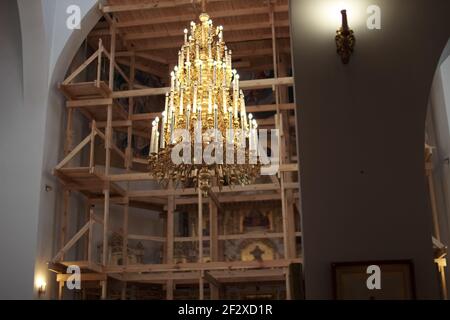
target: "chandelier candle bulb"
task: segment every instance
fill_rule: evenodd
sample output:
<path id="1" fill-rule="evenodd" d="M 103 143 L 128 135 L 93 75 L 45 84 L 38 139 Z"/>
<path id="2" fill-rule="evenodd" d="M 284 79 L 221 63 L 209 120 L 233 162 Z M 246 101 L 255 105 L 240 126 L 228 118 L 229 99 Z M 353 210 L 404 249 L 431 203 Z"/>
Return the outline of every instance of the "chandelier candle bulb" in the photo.
<path id="1" fill-rule="evenodd" d="M 180 93 L 180 100 L 179 115 L 182 116 L 184 115 L 184 107 L 183 103 L 184 97 L 184 92 L 183 88 L 181 88 Z"/>
<path id="2" fill-rule="evenodd" d="M 218 130 L 218 107 L 216 103 L 214 106 L 214 129 L 217 130 Z M 215 135 L 215 139 L 217 142 L 217 132 Z"/>
<path id="3" fill-rule="evenodd" d="M 164 134 L 167 123 L 167 113 L 165 110 L 163 113 L 163 119 L 161 132 L 160 141 L 160 148 L 163 149 L 165 148 L 165 136 Z"/>
<path id="4" fill-rule="evenodd" d="M 258 137 L 257 130 L 258 126 L 256 120 L 257 119 L 253 119 L 253 139 L 254 139 L 253 143 L 254 149 L 250 149 L 256 152 L 257 151 Z"/>
<path id="5" fill-rule="evenodd" d="M 225 90 L 226 88 L 226 67 L 227 67 L 225 63 L 223 63 L 222 66 L 223 72 L 222 70 L 223 78 L 223 83 L 222 85 Z"/>
<path id="6" fill-rule="evenodd" d="M 194 85 L 194 89 L 193 104 L 193 113 L 195 114 L 197 111 L 197 98 L 198 90 L 197 85 Z"/>
<path id="7" fill-rule="evenodd" d="M 179 65 L 181 70 L 180 71 L 182 72 L 184 65 L 184 59 L 185 55 L 184 48 L 181 50 L 180 57 L 180 63 Z"/>
<path id="8" fill-rule="evenodd" d="M 217 42 L 216 55 L 216 61 L 219 62 L 220 60 L 220 42 Z"/>
<path id="9" fill-rule="evenodd" d="M 195 139 L 200 139 L 202 131 L 202 112 L 200 108 L 198 108 L 197 126 L 197 130 L 200 134 L 200 136 L 196 136 Z"/>
<path id="10" fill-rule="evenodd" d="M 211 42 L 208 42 L 208 54 L 209 60 L 212 60 L 212 51 Z"/>
<path id="11" fill-rule="evenodd" d="M 188 60 L 186 63 L 186 67 L 187 73 L 188 78 L 190 78 L 191 74 L 191 70 L 190 66 L 191 68 L 191 64 Z"/>
<path id="12" fill-rule="evenodd" d="M 155 146 L 157 139 L 157 129 L 158 123 L 157 125 L 156 118 L 153 124 L 153 131 L 152 138 L 153 136 L 152 142 L 152 146 L 151 150 L 152 154 L 156 153 Z"/>
<path id="13" fill-rule="evenodd" d="M 186 65 L 189 64 L 190 64 L 190 43 L 189 43 L 186 48 Z"/>
<path id="14" fill-rule="evenodd" d="M 170 138 L 170 144 L 174 143 L 173 142 L 173 138 L 175 126 L 175 111 L 173 108 L 171 111 L 171 122 L 169 134 Z"/>
<path id="15" fill-rule="evenodd" d="M 150 143 L 149 153 L 150 157 L 153 153 L 153 148 L 155 136 L 155 123 L 153 120 L 152 125 L 152 127 Z"/>
<path id="16" fill-rule="evenodd" d="M 213 63 L 213 86 L 217 85 L 216 84 L 217 76 L 217 63 L 215 60 Z"/>
<path id="17" fill-rule="evenodd" d="M 224 51 L 225 57 L 224 61 L 225 67 L 225 69 L 228 65 L 228 50 L 226 46 L 225 47 Z"/>
<path id="18" fill-rule="evenodd" d="M 191 106 L 189 103 L 187 106 L 187 114 L 186 127 L 188 131 L 190 128 L 190 120 L 191 110 Z"/>
<path id="19" fill-rule="evenodd" d="M 208 114 L 211 115 L 212 113 L 212 91 L 210 88 L 208 98 Z"/>
<path id="20" fill-rule="evenodd" d="M 223 107 L 223 114 L 226 115 L 227 111 L 227 94 L 225 86 L 223 89 L 222 101 Z"/>
<path id="21" fill-rule="evenodd" d="M 164 115 L 163 118 L 163 124 L 166 125 L 167 123 L 167 119 L 169 104 L 169 93 L 166 93 L 165 98 L 165 107 L 163 115 Z"/>
<path id="22" fill-rule="evenodd" d="M 175 86 L 175 74 L 172 70 L 171 75 L 171 90 L 173 93 Z"/>

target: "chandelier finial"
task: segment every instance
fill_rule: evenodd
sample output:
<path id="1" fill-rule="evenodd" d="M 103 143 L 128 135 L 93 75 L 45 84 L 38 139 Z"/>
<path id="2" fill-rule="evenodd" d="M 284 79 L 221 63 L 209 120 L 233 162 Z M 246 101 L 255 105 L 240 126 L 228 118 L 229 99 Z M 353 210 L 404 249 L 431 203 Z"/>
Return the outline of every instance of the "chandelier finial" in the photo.
<path id="1" fill-rule="evenodd" d="M 201 0 L 202 6 L 202 13 L 206 13 L 207 0 Z"/>

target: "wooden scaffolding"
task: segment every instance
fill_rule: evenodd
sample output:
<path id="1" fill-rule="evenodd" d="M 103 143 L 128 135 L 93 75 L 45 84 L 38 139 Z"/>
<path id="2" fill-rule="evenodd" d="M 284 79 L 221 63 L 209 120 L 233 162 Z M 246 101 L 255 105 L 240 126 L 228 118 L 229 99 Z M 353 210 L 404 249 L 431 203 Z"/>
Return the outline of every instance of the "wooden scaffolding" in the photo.
<path id="1" fill-rule="evenodd" d="M 54 169 L 54 174 L 58 177 L 64 188 L 64 207 L 61 215 L 60 246 L 50 264 L 50 268 L 58 273 L 59 297 L 63 297 L 64 284 L 70 275 L 65 274 L 63 266 L 78 265 L 83 269 L 82 282 L 99 282 L 102 289 L 101 298 L 108 298 L 108 282 L 114 280 L 123 283 L 122 298 L 126 299 L 127 282 L 160 283 L 165 289 L 167 299 L 174 299 L 174 287 L 179 283 L 199 285 L 199 299 L 205 299 L 205 287 L 209 288 L 210 299 L 219 299 L 222 285 L 227 282 L 266 281 L 284 281 L 286 285 L 286 299 L 292 298 L 289 266 L 303 262 L 297 247 L 302 233 L 295 229 L 296 213 L 300 212 L 297 156 L 295 150 L 295 138 L 294 104 L 289 102 L 288 88 L 293 85 L 293 78 L 289 76 L 290 60 L 288 9 L 287 1 L 231 1 L 209 0 L 208 10 L 212 17 L 221 21 L 228 32 L 224 37 L 232 46 L 237 69 L 258 70 L 273 70 L 273 77 L 242 81 L 243 90 L 273 89 L 275 104 L 248 106 L 249 112 L 272 114 L 259 122 L 263 128 L 278 128 L 281 133 L 281 163 L 278 176 L 271 177 L 269 182 L 237 187 L 213 188 L 207 199 L 195 189 L 177 189 L 170 186 L 166 189 L 134 190 L 129 184 L 139 181 L 153 181 L 146 170 L 146 159 L 133 156 L 132 136 L 149 137 L 150 122 L 161 113 L 134 113 L 134 102 L 137 97 L 164 95 L 169 88 L 150 88 L 136 82 L 136 70 L 166 78 L 175 62 L 171 60 L 182 39 L 181 26 L 197 17 L 196 1 L 158 1 L 157 5 L 124 0 L 110 0 L 99 8 L 105 18 L 88 36 L 88 43 L 98 49 L 58 87 L 66 98 L 67 115 L 65 157 Z M 283 232 L 279 233 L 220 235 L 218 231 L 218 217 L 228 202 L 278 201 L 282 209 Z M 110 265 L 107 257 L 111 204 L 123 207 L 122 245 L 124 258 L 128 256 L 127 251 L 129 239 L 151 241 L 163 244 L 163 264 L 130 264 L 127 258 L 119 265 Z M 282 238 L 284 251 L 280 259 L 268 261 L 220 261 L 218 251 L 220 241 L 255 237 L 259 239 Z M 129 207 L 146 208 L 160 212 L 164 218 L 165 236 L 145 236 L 128 234 Z M 178 238 L 174 236 L 174 213 L 179 205 L 198 204 L 198 231 L 196 237 Z M 86 198 L 85 224 L 73 235 L 68 234 L 70 197 L 75 191 Z M 198 263 L 174 263 L 174 243 L 184 241 L 198 242 Z M 80 112 L 89 123 L 90 133 L 77 144 L 73 140 L 73 112 Z M 102 263 L 94 259 L 92 242 L 95 225 L 103 229 Z M 82 250 L 85 258 L 81 261 L 67 261 L 65 257 L 70 249 L 82 244 L 80 239 L 86 239 Z M 91 82 L 77 82 L 78 77 L 88 66 L 96 63 L 96 76 Z M 114 131 L 127 132 L 127 147 L 123 150 L 113 142 Z M 204 236 L 202 230 L 203 209 L 207 205 L 210 218 L 209 236 Z M 104 144 L 104 163 L 98 165 L 96 140 Z M 75 159 L 83 152 L 88 155 L 87 166 L 75 166 Z M 210 242 L 210 263 L 203 260 L 203 243 Z M 116 173 L 112 164 L 113 157 L 121 160 L 123 173 Z M 115 87 L 115 77 L 120 77 L 127 85 L 127 91 Z M 102 79 L 104 63 L 108 66 L 108 79 Z M 103 209 L 103 218 L 98 218 L 94 213 L 94 209 Z"/>

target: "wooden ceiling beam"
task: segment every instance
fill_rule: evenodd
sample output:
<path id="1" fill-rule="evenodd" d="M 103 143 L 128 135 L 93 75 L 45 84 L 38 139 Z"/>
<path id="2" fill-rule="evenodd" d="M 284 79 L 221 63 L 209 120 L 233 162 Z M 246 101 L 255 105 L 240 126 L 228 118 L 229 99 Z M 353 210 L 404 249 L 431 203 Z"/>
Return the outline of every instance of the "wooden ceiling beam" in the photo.
<path id="1" fill-rule="evenodd" d="M 148 25 L 152 25 L 172 23 L 188 23 L 197 19 L 197 14 L 193 13 L 187 14 L 162 17 L 147 19 L 135 19 L 127 21 L 119 21 L 116 26 L 119 28 L 134 27 Z M 211 18 L 214 19 L 219 18 L 234 17 L 250 15 L 265 14 L 269 12 L 268 6 L 262 6 L 260 7 L 248 8 L 229 10 L 221 10 L 217 11 L 211 10 L 208 12 Z M 283 12 L 288 12 L 289 8 L 289 5 L 279 5 L 274 7 L 274 12 L 278 13 Z"/>
<path id="2" fill-rule="evenodd" d="M 194 5 L 194 0 L 172 0 L 170 1 L 156 1 L 153 3 L 144 3 L 113 5 L 106 5 L 100 4 L 100 10 L 104 13 L 124 12 L 135 11 L 150 10 L 168 8 L 172 8 L 189 5 Z M 208 0 L 208 3 L 220 2 L 227 1 L 231 0 Z"/>
<path id="3" fill-rule="evenodd" d="M 176 28 L 171 28 L 166 30 L 160 31 L 137 32 L 131 33 L 125 33 L 124 40 L 128 41 L 137 40 L 141 40 L 158 38 L 171 37 L 178 37 L 182 38 L 184 35 L 181 29 L 177 26 Z M 238 31 L 243 31 L 263 29 L 268 29 L 272 27 L 269 21 L 266 22 L 248 23 L 241 24 L 225 25 L 225 37 L 227 32 Z M 289 27 L 289 20 L 285 20 L 276 22 L 276 27 Z"/>
<path id="4" fill-rule="evenodd" d="M 148 39 L 168 37 L 172 37 L 183 36 L 182 28 L 178 26 L 170 28 L 166 30 L 141 32 L 125 33 L 124 40 L 131 40 Z M 258 21 L 260 22 L 244 23 L 240 23 L 226 24 L 224 27 L 225 31 L 242 31 L 260 29 L 266 29 L 271 28 L 271 21 Z M 100 29 L 95 29 L 89 33 L 88 37 L 110 36 L 110 28 L 104 28 Z M 289 27 L 291 22 L 287 19 L 276 21 L 276 27 Z"/>
<path id="5" fill-rule="evenodd" d="M 135 63 L 135 67 L 136 69 L 146 73 L 155 75 L 162 78 L 165 78 L 169 76 L 169 72 L 168 68 L 167 71 L 162 69 L 138 63 Z M 131 65 L 130 61 L 125 60 L 121 59 L 117 59 L 117 63 L 122 65 L 129 66 Z"/>
<path id="6" fill-rule="evenodd" d="M 140 45 L 138 42 L 134 42 L 136 51 L 147 51 L 167 49 L 176 48 L 180 48 L 185 42 L 181 39 L 171 39 L 164 41 L 153 42 L 149 45 Z M 230 35 L 228 36 L 227 43 L 232 43 L 253 41 L 264 40 L 272 39 L 272 32 L 267 32 L 262 34 L 253 34 L 232 36 Z M 286 39 L 290 38 L 290 34 L 287 32 L 277 32 L 277 39 Z"/>

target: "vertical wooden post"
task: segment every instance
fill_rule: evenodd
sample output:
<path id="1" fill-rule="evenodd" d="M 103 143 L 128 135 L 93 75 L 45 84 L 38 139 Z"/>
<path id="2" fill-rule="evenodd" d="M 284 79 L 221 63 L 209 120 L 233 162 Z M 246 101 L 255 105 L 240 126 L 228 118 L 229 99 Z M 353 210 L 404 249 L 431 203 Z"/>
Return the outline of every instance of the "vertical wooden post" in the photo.
<path id="1" fill-rule="evenodd" d="M 284 258 L 287 259 L 289 258 L 290 248 L 287 232 L 288 228 L 288 222 L 286 204 L 286 193 L 285 184 L 284 173 L 281 173 L 280 183 L 281 189 L 282 214 L 283 236 Z"/>
<path id="2" fill-rule="evenodd" d="M 439 274 L 440 274 L 441 289 L 443 301 L 448 299 L 447 289 L 446 274 L 445 270 L 446 264 L 446 260 L 445 255 L 435 259 L 434 261 L 437 265 Z"/>
<path id="3" fill-rule="evenodd" d="M 290 278 L 291 276 L 289 267 L 285 269 L 285 273 L 286 289 L 286 300 L 292 300 L 292 295 L 291 290 L 292 292 L 291 284 L 291 280 Z"/>
<path id="4" fill-rule="evenodd" d="M 116 47 L 116 41 L 117 37 L 116 36 L 116 32 L 117 30 L 115 21 L 111 24 L 110 28 L 111 38 L 110 58 L 109 73 L 109 87 L 113 92 L 114 88 L 115 65 Z"/>
<path id="5" fill-rule="evenodd" d="M 123 266 L 126 268 L 128 264 L 128 234 L 129 212 L 129 199 L 127 199 L 127 202 L 124 208 L 123 227 L 123 247 L 122 256 Z M 132 165 L 132 125 L 132 121 L 127 130 L 127 145 L 125 161 L 125 165 L 127 172 L 130 172 Z M 134 52 L 131 57 L 130 70 L 130 80 L 129 89 L 132 90 L 133 88 L 135 76 L 135 57 Z M 134 98 L 129 98 L 129 102 L 128 119 L 131 121 L 133 113 L 134 102 Z M 122 290 L 121 299 L 126 300 L 127 281 L 123 281 L 122 286 Z M 127 182 L 127 192 L 129 192 L 131 183 Z"/>
<path id="6" fill-rule="evenodd" d="M 63 202 L 63 213 L 61 221 L 60 242 L 60 248 L 63 248 L 67 240 L 68 234 L 68 221 L 70 202 L 70 190 L 65 188 L 64 187 Z M 64 153 L 66 157 L 70 153 L 72 148 L 73 132 L 72 123 L 73 125 L 73 108 L 68 108 L 67 114 L 66 133 L 66 137 L 64 145 Z M 61 257 L 62 262 L 65 257 L 65 253 Z"/>
<path id="7" fill-rule="evenodd" d="M 104 191 L 104 219 L 103 224 L 104 222 L 103 235 L 103 248 L 102 265 L 106 267 L 108 263 L 108 240 L 109 222 L 110 193 L 109 184 L 108 186 Z M 102 282 L 102 299 L 106 299 L 107 297 L 107 280 L 103 281 Z"/>
<path id="8" fill-rule="evenodd" d="M 204 300 L 204 274 L 205 274 L 204 270 L 201 270 L 200 274 L 199 285 L 199 300 Z"/>
<path id="9" fill-rule="evenodd" d="M 98 58 L 97 75 L 96 85 L 99 87 L 100 86 L 102 67 L 102 61 L 103 47 L 102 40 L 100 37 L 99 41 Z"/>
<path id="10" fill-rule="evenodd" d="M 287 228 L 286 232 L 287 234 L 288 246 L 288 259 L 292 259 L 296 258 L 296 239 L 295 220 L 294 199 L 294 195 L 293 190 L 285 190 L 285 199 L 286 203 L 285 207 L 286 211 Z"/>
<path id="11" fill-rule="evenodd" d="M 123 222 L 122 247 L 122 264 L 124 268 L 127 268 L 128 264 L 128 241 L 129 219 L 129 200 L 127 197 L 125 205 L 124 203 Z M 122 284 L 121 300 L 126 300 L 127 281 L 123 281 Z M 129 190 L 129 186 L 127 186 L 128 191 Z"/>
<path id="12" fill-rule="evenodd" d="M 66 134 L 66 138 L 64 152 L 65 156 L 66 156 L 72 151 L 73 145 L 73 113 L 74 109 L 72 108 L 68 108 L 67 115 Z"/>
<path id="13" fill-rule="evenodd" d="M 121 296 L 121 300 L 126 300 L 127 298 L 127 282 L 125 281 L 123 281 L 122 284 Z"/>
<path id="14" fill-rule="evenodd" d="M 109 216 L 110 198 L 110 194 L 109 185 L 104 191 L 104 219 L 103 240 L 103 252 L 102 263 L 105 267 L 106 266 L 108 261 L 107 253 L 108 247 L 108 241 L 109 221 Z"/>
<path id="15" fill-rule="evenodd" d="M 170 264 L 174 263 L 174 222 L 175 200 L 175 196 L 168 196 L 168 206 L 166 222 L 166 263 Z M 173 280 L 168 280 L 166 284 L 166 300 L 173 300 L 174 296 L 173 295 L 173 289 L 174 285 Z"/>
<path id="16" fill-rule="evenodd" d="M 132 143 L 133 123 L 132 118 L 134 111 L 134 98 L 130 96 L 129 101 L 128 120 L 131 121 L 131 125 L 127 128 L 127 139 L 126 162 L 126 166 L 129 171 L 132 168 L 133 164 L 133 156 Z M 134 89 L 135 69 L 135 56 L 134 51 L 131 57 L 130 68 L 130 90 Z"/>
<path id="17" fill-rule="evenodd" d="M 92 173 L 94 172 L 95 164 L 95 145 L 96 127 L 96 122 L 94 119 L 92 122 L 91 134 L 90 149 L 90 155 L 89 164 L 90 172 Z"/>
<path id="18" fill-rule="evenodd" d="M 211 260 L 215 262 L 219 260 L 218 247 L 218 209 L 216 205 L 213 200 L 210 200 L 209 203 L 210 226 L 210 237 L 211 245 L 210 243 L 211 253 Z"/>
<path id="19" fill-rule="evenodd" d="M 129 205 L 128 200 L 127 198 L 127 202 L 124 206 L 123 225 L 123 239 L 122 247 L 123 245 L 122 252 L 122 263 L 125 268 L 128 264 L 128 238 L 129 218 Z"/>
<path id="20" fill-rule="evenodd" d="M 61 281 L 58 284 L 58 300 L 63 300 L 64 288 L 65 282 Z"/>
<path id="21" fill-rule="evenodd" d="M 198 242 L 199 240 L 198 249 L 198 262 L 201 263 L 203 262 L 203 195 L 202 191 L 199 187 L 198 190 Z M 203 269 L 200 273 L 199 286 L 199 298 L 200 300 L 204 300 L 204 281 L 203 279 L 204 273 Z"/>
<path id="22" fill-rule="evenodd" d="M 113 133 L 112 124 L 112 104 L 107 106 L 107 124 L 105 132 L 106 139 L 105 144 L 106 149 L 105 166 L 105 175 L 108 176 L 110 172 L 111 158 L 112 137 Z M 116 26 L 114 22 L 111 26 L 111 50 L 110 55 L 109 78 L 109 87 L 111 91 L 114 91 L 114 85 L 115 63 L 116 39 Z"/>
<path id="23" fill-rule="evenodd" d="M 284 207 L 286 212 L 288 249 L 288 258 L 295 258 L 297 253 L 296 246 L 295 212 L 294 207 L 294 191 L 290 189 L 291 190 L 282 190 L 285 194 L 285 203 Z M 281 112 L 281 118 L 280 118 L 282 130 L 282 163 L 291 163 L 291 152 L 290 129 L 290 125 L 289 120 L 291 111 L 287 110 Z M 282 55 L 280 59 L 278 72 L 279 76 L 284 77 L 288 76 L 289 71 L 288 68 L 288 64 L 286 55 Z M 280 103 L 289 103 L 288 91 L 287 87 L 279 88 L 279 95 Z M 285 183 L 289 183 L 293 181 L 291 172 L 286 172 L 282 174 Z"/>
<path id="24" fill-rule="evenodd" d="M 88 264 L 90 265 L 93 261 L 92 255 L 93 249 L 92 251 L 93 239 L 94 215 L 94 209 L 91 205 L 90 207 L 90 221 L 88 239 Z"/>
<path id="25" fill-rule="evenodd" d="M 60 247 L 61 249 L 65 246 L 68 236 L 68 224 L 69 218 L 70 196 L 70 190 L 66 189 L 64 189 L 63 202 L 63 213 L 61 221 Z M 61 256 L 61 261 L 64 261 L 65 257 L 65 256 L 64 252 Z"/>
<path id="26" fill-rule="evenodd" d="M 89 259 L 89 246 L 90 242 L 89 235 L 91 228 L 91 224 L 89 224 L 88 238 L 85 238 L 84 247 L 84 257 L 87 262 Z M 85 223 L 91 222 L 90 215 L 90 211 L 91 205 L 89 199 L 86 201 L 85 218 Z"/>
<path id="27" fill-rule="evenodd" d="M 103 259 L 102 263 L 105 267 L 108 263 L 108 241 L 109 219 L 110 186 L 108 185 L 104 192 L 105 201 L 103 219 Z M 106 149 L 105 166 L 105 176 L 109 176 L 111 165 L 112 130 L 112 104 L 109 104 L 107 111 L 106 126 L 105 135 L 106 139 L 105 144 Z M 109 67 L 109 79 L 108 83 L 110 91 L 114 91 L 114 65 L 116 57 L 116 25 L 114 21 L 111 25 L 111 45 Z M 108 294 L 108 280 L 106 280 L 101 282 L 102 288 L 102 300 L 106 299 Z"/>
<path id="28" fill-rule="evenodd" d="M 209 202 L 210 227 L 210 248 L 211 262 L 215 262 L 219 260 L 218 247 L 218 209 L 216 205 L 212 199 L 210 199 Z M 218 300 L 220 295 L 219 288 L 215 286 L 210 284 L 211 300 Z"/>

